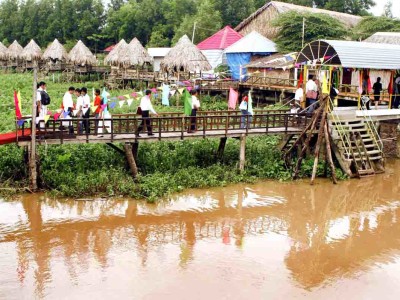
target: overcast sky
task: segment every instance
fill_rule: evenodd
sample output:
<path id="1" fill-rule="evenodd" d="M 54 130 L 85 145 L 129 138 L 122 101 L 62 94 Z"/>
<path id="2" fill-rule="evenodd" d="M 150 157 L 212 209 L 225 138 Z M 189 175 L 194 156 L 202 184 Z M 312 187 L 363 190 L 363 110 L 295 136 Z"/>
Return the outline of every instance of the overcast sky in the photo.
<path id="1" fill-rule="evenodd" d="M 384 9 L 384 5 L 389 1 L 387 0 L 374 0 L 374 1 L 376 4 L 370 11 L 375 15 L 380 16 L 378 15 L 382 15 Z M 400 18 L 400 0 L 392 0 L 392 12 L 394 17 Z"/>

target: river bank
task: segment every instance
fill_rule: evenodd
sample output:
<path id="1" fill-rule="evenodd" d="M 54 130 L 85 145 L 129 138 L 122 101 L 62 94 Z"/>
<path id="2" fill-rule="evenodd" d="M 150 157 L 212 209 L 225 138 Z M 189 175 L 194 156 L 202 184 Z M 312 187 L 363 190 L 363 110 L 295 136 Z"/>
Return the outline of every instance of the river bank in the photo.
<path id="1" fill-rule="evenodd" d="M 288 180 L 291 178 L 291 171 L 286 168 L 277 145 L 280 139 L 278 135 L 261 137 L 249 138 L 246 147 L 246 162 L 245 171 L 240 174 L 237 170 L 239 151 L 239 142 L 234 139 L 228 140 L 222 161 L 217 157 L 218 141 L 213 139 L 176 142 L 142 143 L 139 147 L 138 158 L 139 176 L 136 182 L 132 179 L 124 156 L 105 145 L 93 144 L 85 145 L 39 146 L 39 178 L 41 189 L 48 191 L 53 195 L 66 197 L 99 196 L 112 196 L 121 195 L 153 202 L 159 198 L 189 188 L 202 188 L 220 186 L 242 182 L 253 182 L 263 179 Z M 28 185 L 28 178 L 27 165 L 24 160 L 24 150 L 15 145 L 0 147 L 0 185 L 4 188 L 20 188 Z M 310 176 L 313 161 L 304 161 L 301 177 Z M 324 176 L 324 165 L 320 164 L 318 168 L 318 176 Z M 340 170 L 336 170 L 340 179 L 344 177 Z M 0 190 L 4 193 L 12 194 L 12 190 Z"/>

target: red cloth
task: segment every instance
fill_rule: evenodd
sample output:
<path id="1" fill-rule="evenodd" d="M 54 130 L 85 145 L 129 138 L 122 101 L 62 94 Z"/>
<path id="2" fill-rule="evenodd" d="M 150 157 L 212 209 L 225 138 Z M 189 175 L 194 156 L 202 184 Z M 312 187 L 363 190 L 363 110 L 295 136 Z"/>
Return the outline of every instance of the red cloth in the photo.
<path id="1" fill-rule="evenodd" d="M 302 86 L 303 84 L 303 72 L 300 73 L 300 78 L 298 82 L 298 87 L 297 85 L 298 88 Z"/>
<path id="2" fill-rule="evenodd" d="M 94 100 L 94 106 L 97 106 L 97 108 L 95 112 L 95 114 L 100 114 L 101 110 L 101 98 L 100 96 L 96 96 Z"/>

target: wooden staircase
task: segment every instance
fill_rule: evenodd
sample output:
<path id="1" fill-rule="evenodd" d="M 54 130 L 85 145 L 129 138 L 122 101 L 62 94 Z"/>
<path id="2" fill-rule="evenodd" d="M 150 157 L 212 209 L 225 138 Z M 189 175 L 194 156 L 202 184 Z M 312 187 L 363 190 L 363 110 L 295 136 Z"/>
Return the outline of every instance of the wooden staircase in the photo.
<path id="1" fill-rule="evenodd" d="M 379 136 L 371 128 L 376 124 L 369 124 L 368 121 L 361 119 L 338 119 L 331 118 L 330 123 L 330 127 L 334 141 L 334 151 L 337 159 L 342 168 L 349 176 L 358 178 L 370 176 L 384 172 L 384 162 L 382 149 Z"/>

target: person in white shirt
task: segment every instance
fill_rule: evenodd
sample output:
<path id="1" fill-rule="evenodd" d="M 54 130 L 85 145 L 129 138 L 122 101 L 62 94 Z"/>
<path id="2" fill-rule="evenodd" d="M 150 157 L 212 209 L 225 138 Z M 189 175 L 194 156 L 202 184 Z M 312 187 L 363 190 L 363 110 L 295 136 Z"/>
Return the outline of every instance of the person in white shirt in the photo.
<path id="1" fill-rule="evenodd" d="M 46 91 L 46 83 L 42 81 L 37 84 L 37 109 L 38 117 L 45 118 L 43 117 L 47 115 L 47 105 L 43 105 L 41 102 L 42 98 L 41 97 L 41 93 L 42 91 Z"/>
<path id="2" fill-rule="evenodd" d="M 316 83 L 315 82 L 315 76 L 313 75 L 309 75 L 309 79 L 307 83 L 306 84 L 306 106 L 309 107 L 308 112 L 311 113 L 316 109 L 315 105 L 311 106 L 313 104 L 317 101 L 318 88 Z"/>
<path id="3" fill-rule="evenodd" d="M 68 115 L 71 115 L 72 112 L 74 107 L 72 95 L 74 94 L 75 88 L 71 86 L 65 94 L 64 93 L 62 104 L 64 112 L 68 112 Z"/>
<path id="4" fill-rule="evenodd" d="M 297 105 L 301 105 L 302 102 L 303 104 L 304 91 L 302 87 L 300 87 L 296 90 L 295 95 L 295 99 L 294 97 L 296 104 Z"/>
<path id="5" fill-rule="evenodd" d="M 196 132 L 197 128 L 196 123 L 196 119 L 197 111 L 200 107 L 200 102 L 197 97 L 197 91 L 195 90 L 193 90 L 189 93 L 191 93 L 192 107 L 190 122 L 191 122 L 190 128 L 187 133 L 191 133 Z"/>
<path id="6" fill-rule="evenodd" d="M 152 105 L 150 97 L 151 97 L 151 91 L 146 89 L 145 96 L 141 97 L 140 106 L 142 113 L 142 121 L 135 133 L 136 136 L 140 136 L 139 134 L 143 129 L 146 124 L 148 136 L 150 136 L 154 135 L 152 132 L 151 120 L 149 116 L 150 112 L 157 116 L 158 115 L 154 109 Z"/>
<path id="7" fill-rule="evenodd" d="M 90 132 L 90 124 L 89 120 L 90 114 L 90 98 L 88 94 L 87 93 L 87 89 L 88 88 L 84 87 L 81 89 L 82 105 L 82 118 L 86 119 L 83 122 L 82 126 L 85 131 L 85 133 L 89 134 Z"/>
<path id="8" fill-rule="evenodd" d="M 239 108 L 241 111 L 241 117 L 240 128 L 242 128 L 242 129 L 247 127 L 247 124 L 251 124 L 252 122 L 252 116 L 251 112 L 248 111 L 248 97 L 246 94 L 242 99 Z"/>

